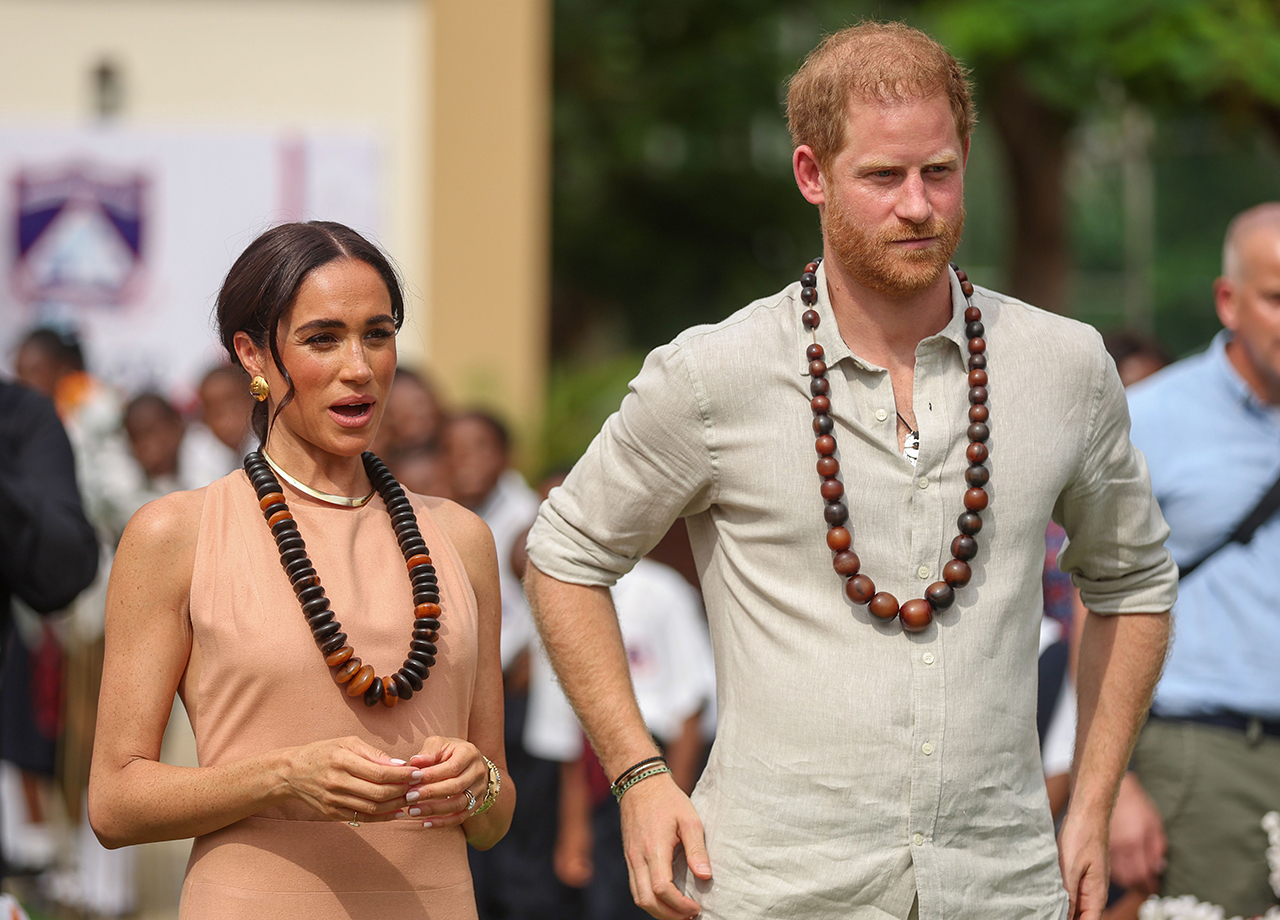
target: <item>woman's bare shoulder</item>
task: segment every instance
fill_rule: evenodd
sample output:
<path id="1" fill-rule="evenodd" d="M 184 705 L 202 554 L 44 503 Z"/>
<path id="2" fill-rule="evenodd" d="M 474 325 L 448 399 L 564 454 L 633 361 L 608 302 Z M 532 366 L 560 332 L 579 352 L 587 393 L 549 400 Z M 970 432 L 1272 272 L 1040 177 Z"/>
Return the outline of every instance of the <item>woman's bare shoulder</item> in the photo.
<path id="1" fill-rule="evenodd" d="M 432 516 L 454 544 L 460 555 L 466 560 L 473 554 L 487 552 L 492 555 L 496 554 L 493 537 L 489 528 L 478 515 L 456 502 L 439 497 L 418 495 Z"/>
<path id="2" fill-rule="evenodd" d="M 118 554 L 127 557 L 137 553 L 142 559 L 173 559 L 178 556 L 194 553 L 195 545 L 198 537 L 207 487 L 198 489 L 174 492 L 147 503 L 134 514 L 123 532 Z"/>

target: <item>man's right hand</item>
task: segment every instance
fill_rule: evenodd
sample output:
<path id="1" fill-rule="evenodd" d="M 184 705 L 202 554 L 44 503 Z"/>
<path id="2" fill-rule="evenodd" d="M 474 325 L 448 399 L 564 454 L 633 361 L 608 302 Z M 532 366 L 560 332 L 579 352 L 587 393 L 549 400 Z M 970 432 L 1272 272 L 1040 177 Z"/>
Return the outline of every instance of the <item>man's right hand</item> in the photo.
<path id="1" fill-rule="evenodd" d="M 682 845 L 689 870 L 698 878 L 706 881 L 711 878 L 711 869 L 705 846 L 702 823 L 687 795 L 681 791 L 668 773 L 638 782 L 625 793 L 620 803 L 624 851 L 628 865 L 632 895 L 635 903 L 659 920 L 686 920 L 699 914 L 699 905 L 681 892 L 673 882 L 673 862 L 676 849 Z"/>
<path id="2" fill-rule="evenodd" d="M 1115 884 L 1149 894 L 1159 892 L 1160 878 L 1166 866 L 1167 842 L 1161 817 L 1153 802 L 1132 772 L 1126 772 L 1122 780 L 1111 823 L 1111 877 Z"/>

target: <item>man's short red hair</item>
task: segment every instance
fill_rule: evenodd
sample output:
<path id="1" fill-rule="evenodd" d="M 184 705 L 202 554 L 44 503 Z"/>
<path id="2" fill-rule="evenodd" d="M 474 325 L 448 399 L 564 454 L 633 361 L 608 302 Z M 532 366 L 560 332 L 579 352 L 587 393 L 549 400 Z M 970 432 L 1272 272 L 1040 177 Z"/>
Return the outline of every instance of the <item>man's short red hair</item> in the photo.
<path id="1" fill-rule="evenodd" d="M 885 103 L 922 99 L 944 94 L 948 98 L 961 142 L 967 142 L 976 119 L 967 72 L 943 46 L 922 31 L 899 23 L 863 22 L 827 36 L 808 56 L 789 82 L 787 105 L 788 123 L 794 146 L 809 145 L 820 167 L 825 166 L 846 146 L 847 108 L 850 100 Z"/>

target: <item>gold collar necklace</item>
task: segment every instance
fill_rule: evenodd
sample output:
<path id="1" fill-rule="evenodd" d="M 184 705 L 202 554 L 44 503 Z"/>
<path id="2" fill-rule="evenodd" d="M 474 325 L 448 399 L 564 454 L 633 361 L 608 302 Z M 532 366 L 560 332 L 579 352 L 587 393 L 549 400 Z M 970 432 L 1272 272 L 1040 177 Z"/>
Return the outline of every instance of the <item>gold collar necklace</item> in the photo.
<path id="1" fill-rule="evenodd" d="M 371 490 L 369 494 L 362 497 L 350 497 L 330 494 L 311 488 L 290 475 L 279 466 L 263 449 L 261 453 L 263 458 L 270 467 L 279 477 L 292 486 L 305 494 L 324 502 L 338 506 L 355 508 L 362 507 L 370 501 L 376 493 L 376 489 Z"/>

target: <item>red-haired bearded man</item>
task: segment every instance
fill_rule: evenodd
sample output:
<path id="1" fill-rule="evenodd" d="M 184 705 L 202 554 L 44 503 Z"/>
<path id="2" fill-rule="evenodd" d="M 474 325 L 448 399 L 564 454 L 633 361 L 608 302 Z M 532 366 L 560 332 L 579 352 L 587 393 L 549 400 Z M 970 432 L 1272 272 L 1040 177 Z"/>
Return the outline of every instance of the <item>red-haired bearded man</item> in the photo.
<path id="1" fill-rule="evenodd" d="M 884 918 L 1099 917 L 1107 892 L 1107 826 L 1114 795 L 1162 661 L 1177 578 L 1143 461 L 1131 445 L 1121 383 L 1094 330 L 973 285 L 949 264 L 963 226 L 963 183 L 973 113 L 963 69 L 925 34 L 900 25 L 862 24 L 826 38 L 791 80 L 788 104 L 797 185 L 822 218 L 824 259 L 796 269 L 801 282 L 747 306 L 719 324 L 692 328 L 651 353 L 623 403 L 561 488 L 552 493 L 530 535 L 527 585 L 553 663 L 618 791 L 634 899 L 658 918 Z M 720 725 L 710 763 L 690 802 L 664 772 L 635 705 L 607 587 L 649 550 L 678 516 L 686 518 L 700 572 L 716 657 Z M 1056 848 L 1040 767 L 1034 721 L 1044 528 L 1052 517 L 1071 539 L 1061 558 L 1090 609 L 1079 669 L 1080 719 L 1073 801 Z"/>

